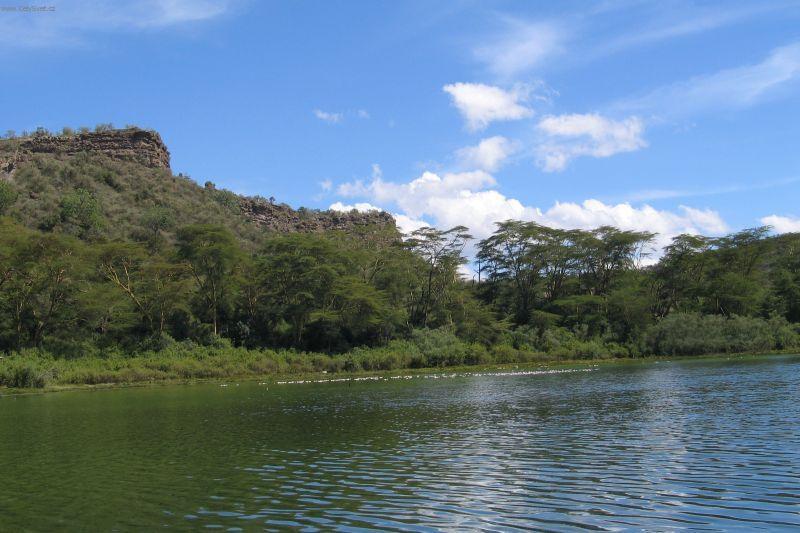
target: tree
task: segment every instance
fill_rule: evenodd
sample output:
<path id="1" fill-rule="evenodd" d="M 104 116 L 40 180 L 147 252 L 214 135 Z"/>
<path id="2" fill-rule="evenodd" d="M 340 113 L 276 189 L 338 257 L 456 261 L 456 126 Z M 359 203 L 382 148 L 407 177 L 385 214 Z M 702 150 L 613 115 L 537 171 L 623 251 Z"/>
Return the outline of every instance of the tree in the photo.
<path id="1" fill-rule="evenodd" d="M 149 249 L 153 252 L 157 251 L 163 243 L 163 237 L 162 232 L 170 229 L 175 226 L 174 214 L 172 210 L 166 207 L 154 207 L 147 210 L 142 214 L 141 223 L 147 234 L 147 242 Z"/>
<path id="2" fill-rule="evenodd" d="M 603 226 L 587 234 L 578 242 L 583 268 L 582 277 L 586 285 L 586 289 L 592 294 L 602 295 L 607 293 L 614 281 L 615 276 L 624 271 L 637 267 L 641 264 L 641 259 L 647 255 L 647 247 L 656 235 L 649 232 L 624 231 L 610 226 Z"/>
<path id="3" fill-rule="evenodd" d="M 536 242 L 534 238 L 540 228 L 536 223 L 509 220 L 497 224 L 497 230 L 488 238 L 481 241 L 478 246 L 478 256 L 484 268 L 489 270 L 488 280 L 493 283 L 508 281 L 515 287 L 513 293 L 515 321 L 519 324 L 527 323 L 532 309 L 535 287 L 539 279 L 540 268 L 539 257 L 536 252 Z"/>
<path id="4" fill-rule="evenodd" d="M 264 310 L 267 316 L 266 322 L 274 322 L 284 319 L 290 324 L 292 344 L 299 347 L 303 341 L 303 333 L 313 314 L 330 306 L 331 292 L 336 280 L 345 272 L 344 259 L 330 240 L 314 235 L 293 234 L 268 240 L 258 261 L 258 268 L 266 306 Z"/>
<path id="5" fill-rule="evenodd" d="M 3 235 L 4 244 L 10 244 L 14 247 L 2 259 L 3 265 L 2 304 L 12 321 L 14 348 L 18 349 L 28 345 L 41 346 L 46 334 L 52 329 L 69 321 L 74 311 L 70 304 L 73 300 L 81 279 L 80 273 L 83 266 L 79 258 L 83 256 L 81 247 L 71 238 L 63 235 L 21 232 L 16 236 Z"/>
<path id="6" fill-rule="evenodd" d="M 439 304 L 446 295 L 449 288 L 459 281 L 458 268 L 467 262 L 462 255 L 465 245 L 472 237 L 465 226 L 456 226 L 447 230 L 439 230 L 429 227 L 423 227 L 412 232 L 406 243 L 412 251 L 424 260 L 426 265 L 425 279 L 415 306 L 412 315 L 422 327 L 427 327 L 433 308 Z"/>
<path id="7" fill-rule="evenodd" d="M 210 225 L 193 225 L 180 228 L 177 234 L 177 246 L 178 256 L 186 265 L 195 284 L 204 308 L 210 317 L 214 335 L 219 333 L 219 314 L 221 308 L 231 296 L 235 284 L 234 275 L 241 252 L 234 237 L 226 228 Z"/>
<path id="8" fill-rule="evenodd" d="M 163 334 L 167 318 L 171 311 L 183 302 L 186 269 L 180 264 L 170 263 L 159 257 L 148 254 L 136 244 L 114 242 L 103 245 L 99 250 L 98 259 L 99 269 L 103 277 L 124 294 L 134 307 L 150 334 Z"/>
<path id="9" fill-rule="evenodd" d="M 674 237 L 671 244 L 664 249 L 664 255 L 653 270 L 652 282 L 656 299 L 654 312 L 655 316 L 662 318 L 673 311 L 689 312 L 698 310 L 702 304 L 705 283 L 714 259 L 709 252 L 713 245 L 713 239 L 693 235 L 684 234 Z"/>
<path id="10" fill-rule="evenodd" d="M 60 218 L 63 228 L 69 233 L 76 235 L 82 239 L 85 239 L 95 235 L 98 230 L 102 227 L 102 216 L 100 206 L 98 201 L 92 193 L 85 189 L 79 188 L 72 192 L 65 195 L 60 202 Z"/>

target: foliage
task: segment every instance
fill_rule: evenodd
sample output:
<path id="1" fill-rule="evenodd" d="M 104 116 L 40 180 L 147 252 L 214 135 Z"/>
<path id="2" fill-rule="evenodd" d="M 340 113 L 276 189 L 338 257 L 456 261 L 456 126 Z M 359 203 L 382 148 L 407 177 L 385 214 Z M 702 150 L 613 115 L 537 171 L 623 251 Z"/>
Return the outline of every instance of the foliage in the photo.
<path id="1" fill-rule="evenodd" d="M 800 347 L 800 337 L 795 327 L 791 327 L 785 319 L 777 317 L 767 320 L 755 317 L 711 315 L 702 315 L 695 313 L 674 313 L 661 320 L 649 333 L 647 342 L 652 353 L 660 355 L 693 355 L 719 353 L 761 352 L 779 349 Z"/>
<path id="2" fill-rule="evenodd" d="M 74 234 L 84 239 L 93 236 L 99 230 L 102 225 L 102 216 L 99 204 L 97 200 L 92 193 L 85 189 L 81 188 L 67 194 L 61 199 L 60 206 L 60 223 L 65 232 Z"/>

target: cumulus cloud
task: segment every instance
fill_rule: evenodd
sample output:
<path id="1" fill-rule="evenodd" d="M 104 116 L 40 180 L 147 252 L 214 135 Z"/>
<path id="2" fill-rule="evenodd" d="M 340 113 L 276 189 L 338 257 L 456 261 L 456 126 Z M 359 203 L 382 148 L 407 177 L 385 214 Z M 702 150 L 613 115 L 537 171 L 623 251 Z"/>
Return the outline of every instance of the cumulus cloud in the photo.
<path id="1" fill-rule="evenodd" d="M 505 79 L 511 79 L 537 66 L 550 57 L 562 51 L 562 46 L 566 36 L 564 28 L 554 23 L 539 22 L 528 23 L 517 20 L 509 20 L 507 26 L 502 33 L 501 37 L 485 45 L 477 47 L 474 51 L 475 58 L 484 63 L 489 70 L 498 77 Z"/>
<path id="2" fill-rule="evenodd" d="M 618 153 L 635 151 L 647 146 L 647 142 L 643 139 L 644 125 L 637 116 L 618 121 L 596 114 L 566 114 L 545 117 L 538 123 L 537 128 L 545 137 L 537 148 L 538 163 L 546 172 L 562 171 L 572 159 L 583 156 L 600 157 L 608 157 Z"/>
<path id="3" fill-rule="evenodd" d="M 443 86 L 443 90 L 451 96 L 453 104 L 459 111 L 466 121 L 467 128 L 472 131 L 482 130 L 492 122 L 522 119 L 533 116 L 533 110 L 525 105 L 529 98 L 533 88 L 525 85 L 517 85 L 510 90 L 505 90 L 499 87 L 477 83 L 464 83 L 460 82 Z"/>
<path id="4" fill-rule="evenodd" d="M 320 120 L 333 124 L 338 123 L 342 121 L 344 117 L 343 113 L 332 112 L 328 112 L 318 109 L 313 110 L 313 112 L 316 117 Z"/>
<path id="5" fill-rule="evenodd" d="M 668 244 L 673 236 L 684 233 L 718 235 L 727 232 L 728 226 L 716 211 L 682 206 L 675 210 L 658 210 L 647 204 L 636 206 L 629 203 L 608 204 L 593 198 L 580 203 L 558 202 L 546 209 L 527 205 L 514 198 L 510 198 L 495 189 L 496 181 L 491 175 L 483 171 L 440 174 L 425 172 L 416 179 L 403 183 L 387 181 L 381 176 L 368 183 L 352 184 L 344 189 L 356 196 L 362 196 L 381 205 L 393 205 L 407 227 L 410 219 L 420 226 L 428 223 L 437 227 L 446 228 L 461 225 L 467 226 L 476 238 L 485 238 L 494 231 L 496 222 L 512 219 L 534 221 L 551 227 L 589 229 L 608 224 L 627 230 L 647 231 L 659 233 L 654 246 L 660 248 Z"/>
<path id="6" fill-rule="evenodd" d="M 419 177 L 407 183 L 397 183 L 383 180 L 381 176 L 376 177 L 368 184 L 358 181 L 347 183 L 340 185 L 336 192 L 343 196 L 356 196 L 367 197 L 379 203 L 391 203 L 400 207 L 403 213 L 414 218 L 420 218 L 425 214 L 429 214 L 436 208 L 431 204 L 456 195 L 474 190 L 479 190 L 495 184 L 494 178 L 489 174 L 480 170 L 467 172 L 455 173 L 447 173 L 441 176 L 433 172 L 426 171 Z"/>
<path id="7" fill-rule="evenodd" d="M 361 212 L 382 211 L 382 209 L 369 203 L 364 202 L 352 204 L 345 204 L 341 202 L 337 202 L 330 205 L 329 208 L 331 210 L 341 212 L 349 212 L 355 210 Z"/>
<path id="8" fill-rule="evenodd" d="M 517 144 L 514 142 L 502 136 L 494 136 L 481 140 L 478 145 L 465 147 L 460 149 L 456 152 L 456 156 L 460 163 L 464 167 L 482 169 L 490 172 L 495 171 L 500 168 L 507 158 L 517 150 Z"/>
<path id="9" fill-rule="evenodd" d="M 770 215 L 759 219 L 762 224 L 771 226 L 775 232 L 780 234 L 800 232 L 800 218 L 786 216 Z"/>

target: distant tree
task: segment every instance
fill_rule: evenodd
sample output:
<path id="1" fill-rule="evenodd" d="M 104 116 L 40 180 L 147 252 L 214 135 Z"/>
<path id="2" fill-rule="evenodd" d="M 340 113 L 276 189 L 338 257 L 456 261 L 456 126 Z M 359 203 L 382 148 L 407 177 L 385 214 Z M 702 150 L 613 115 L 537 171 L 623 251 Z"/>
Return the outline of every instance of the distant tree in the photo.
<path id="1" fill-rule="evenodd" d="M 108 132 L 113 130 L 114 128 L 112 123 L 100 123 L 95 126 L 95 132 Z"/>
<path id="2" fill-rule="evenodd" d="M 79 188 L 63 197 L 60 204 L 60 218 L 62 225 L 67 232 L 72 233 L 83 239 L 93 236 L 102 226 L 102 216 L 100 206 L 98 201 L 92 193 L 85 189 Z"/>
<path id="3" fill-rule="evenodd" d="M 5 136 L 6 139 L 12 139 L 16 138 L 16 132 L 13 130 L 7 130 Z"/>
<path id="4" fill-rule="evenodd" d="M 219 314 L 221 308 L 232 295 L 234 284 L 234 273 L 241 255 L 241 251 L 233 235 L 225 228 L 212 225 L 193 225 L 180 228 L 177 234 L 178 257 L 185 262 L 193 279 L 205 309 L 210 316 L 215 336 L 219 331 Z"/>
<path id="5" fill-rule="evenodd" d="M 147 232 L 148 238 L 147 242 L 151 251 L 157 251 L 160 247 L 163 241 L 162 232 L 173 228 L 175 224 L 174 214 L 171 209 L 164 207 L 152 207 L 144 212 L 141 219 L 141 223 Z"/>
<path id="6" fill-rule="evenodd" d="M 61 136 L 71 136 L 75 134 L 75 131 L 70 127 L 66 126 L 62 128 Z"/>

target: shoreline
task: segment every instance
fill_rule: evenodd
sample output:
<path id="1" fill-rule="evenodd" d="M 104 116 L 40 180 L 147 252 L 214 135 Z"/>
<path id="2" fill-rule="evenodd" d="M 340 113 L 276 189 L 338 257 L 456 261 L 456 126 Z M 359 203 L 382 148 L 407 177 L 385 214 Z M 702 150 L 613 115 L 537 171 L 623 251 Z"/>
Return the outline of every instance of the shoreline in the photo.
<path id="1" fill-rule="evenodd" d="M 313 372 L 246 373 L 223 376 L 192 378 L 172 378 L 96 383 L 77 383 L 53 384 L 38 388 L 21 388 L 0 386 L 0 398 L 17 396 L 46 394 L 55 392 L 100 391 L 135 388 L 260 382 L 265 385 L 322 384 L 337 382 L 376 381 L 437 375 L 449 377 L 453 375 L 498 374 L 509 371 L 522 372 L 580 369 L 618 364 L 627 365 L 650 363 L 654 362 L 744 360 L 784 355 L 799 355 L 795 350 L 758 353 L 731 353 L 682 356 L 654 356 L 594 359 L 569 359 L 550 361 L 536 361 L 483 364 L 367 371 Z"/>

